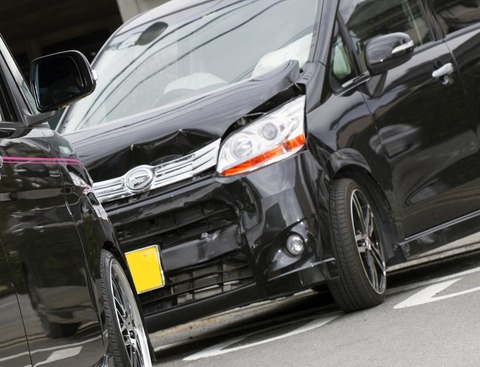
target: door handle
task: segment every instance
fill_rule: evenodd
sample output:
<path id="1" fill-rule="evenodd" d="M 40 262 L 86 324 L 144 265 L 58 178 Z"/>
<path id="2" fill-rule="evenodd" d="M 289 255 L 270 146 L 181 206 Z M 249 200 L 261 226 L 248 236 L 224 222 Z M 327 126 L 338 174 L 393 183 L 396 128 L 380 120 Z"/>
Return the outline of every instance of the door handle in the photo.
<path id="1" fill-rule="evenodd" d="M 454 67 L 452 63 L 448 63 L 437 69 L 432 72 L 432 77 L 438 79 L 446 76 L 454 72 Z"/>

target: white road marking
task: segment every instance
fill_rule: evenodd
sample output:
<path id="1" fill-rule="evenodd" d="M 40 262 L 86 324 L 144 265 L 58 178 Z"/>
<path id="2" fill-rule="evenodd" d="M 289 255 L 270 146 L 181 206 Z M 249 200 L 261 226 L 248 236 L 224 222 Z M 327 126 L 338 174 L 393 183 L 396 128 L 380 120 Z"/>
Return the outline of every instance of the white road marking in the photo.
<path id="1" fill-rule="evenodd" d="M 411 290 L 419 288 L 432 284 L 434 284 L 453 279 L 480 272 L 480 267 L 475 268 L 471 269 L 465 271 L 450 275 L 421 282 L 416 283 L 401 287 L 392 288 L 387 291 L 387 295 L 391 295 L 405 292 Z"/>
<path id="2" fill-rule="evenodd" d="M 257 332 L 252 333 L 240 337 L 231 339 L 225 342 L 220 343 L 185 358 L 184 361 L 192 361 L 200 359 L 224 354 L 237 351 L 256 346 L 282 339 L 312 330 L 323 326 L 327 324 L 342 315 L 344 312 L 335 312 L 324 315 L 321 315 L 320 317 L 313 321 L 288 333 L 284 334 L 257 342 L 236 347 L 228 348 L 228 347 L 259 333 Z M 275 326 L 270 328 L 261 330 L 260 332 L 264 332 L 276 328 Z"/>
<path id="3" fill-rule="evenodd" d="M 401 287 L 390 289 L 386 292 L 390 295 L 401 293 L 423 287 L 427 287 L 405 301 L 400 303 L 394 307 L 395 309 L 409 307 L 442 300 L 478 291 L 480 291 L 480 287 L 475 288 L 442 296 L 435 296 L 439 293 L 458 281 L 464 276 L 480 272 L 480 267 L 472 269 L 447 276 L 416 283 Z M 237 351 L 282 339 L 321 327 L 342 315 L 342 311 L 321 316 L 317 319 L 291 332 L 271 338 L 256 342 L 235 347 L 229 347 L 258 334 L 258 332 L 231 339 L 217 344 L 185 358 L 184 361 L 192 361 Z M 273 328 L 261 330 L 263 332 L 276 328 L 272 327 Z"/>
<path id="4" fill-rule="evenodd" d="M 480 291 L 480 287 L 473 288 L 463 291 L 449 294 L 441 296 L 435 296 L 440 293 L 463 278 L 458 278 L 456 279 L 450 280 L 440 283 L 432 285 L 418 292 L 404 301 L 394 306 L 394 309 L 404 308 L 416 306 L 447 299 L 467 294 L 478 291 Z"/>

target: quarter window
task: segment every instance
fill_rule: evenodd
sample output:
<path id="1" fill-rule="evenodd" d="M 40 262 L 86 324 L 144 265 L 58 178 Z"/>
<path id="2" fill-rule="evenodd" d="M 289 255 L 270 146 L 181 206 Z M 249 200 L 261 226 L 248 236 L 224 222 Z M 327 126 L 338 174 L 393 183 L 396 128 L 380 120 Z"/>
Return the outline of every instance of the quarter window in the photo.
<path id="1" fill-rule="evenodd" d="M 0 121 L 6 121 L 13 122 L 16 120 L 13 113 L 13 110 L 9 101 L 8 93 L 6 93 L 6 90 L 5 85 L 1 77 L 0 79 Z"/>
<path id="2" fill-rule="evenodd" d="M 480 0 L 435 0 L 433 4 L 437 19 L 441 27 L 445 34 L 451 33 L 466 27 L 472 24 L 478 23 L 480 20 Z"/>
<path id="3" fill-rule="evenodd" d="M 331 72 L 333 76 L 339 84 L 343 84 L 355 76 L 354 69 L 353 65 L 349 56 L 349 52 L 346 46 L 343 37 L 338 31 L 331 46 Z M 335 28 L 338 29 L 338 26 Z"/>
<path id="4" fill-rule="evenodd" d="M 346 7 L 341 10 L 343 17 L 353 41 L 357 55 L 359 56 L 362 71 L 366 71 L 364 56 L 365 46 L 370 39 L 377 36 L 398 32 L 402 32 L 408 34 L 417 46 L 425 44 L 433 39 L 432 34 L 426 20 L 418 0 L 390 0 L 386 1 L 370 0 L 355 0 L 354 5 Z"/>

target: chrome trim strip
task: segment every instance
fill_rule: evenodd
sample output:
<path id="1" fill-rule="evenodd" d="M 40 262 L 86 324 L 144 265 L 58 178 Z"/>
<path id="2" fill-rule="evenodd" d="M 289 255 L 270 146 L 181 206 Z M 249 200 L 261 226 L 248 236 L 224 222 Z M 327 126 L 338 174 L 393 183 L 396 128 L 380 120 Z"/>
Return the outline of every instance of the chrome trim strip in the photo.
<path id="1" fill-rule="evenodd" d="M 212 167 L 215 167 L 217 163 L 220 145 L 220 138 L 212 143 L 202 148 L 195 152 L 183 157 L 155 166 L 144 165 L 136 167 L 130 170 L 122 176 L 108 180 L 93 183 L 93 188 L 98 200 L 103 203 L 133 196 L 139 193 L 159 188 L 174 183 L 190 178 Z M 147 169 L 152 171 L 153 175 L 153 179 L 150 185 L 143 189 L 139 190 L 130 189 L 127 185 L 127 179 L 135 175 L 135 171 Z"/>

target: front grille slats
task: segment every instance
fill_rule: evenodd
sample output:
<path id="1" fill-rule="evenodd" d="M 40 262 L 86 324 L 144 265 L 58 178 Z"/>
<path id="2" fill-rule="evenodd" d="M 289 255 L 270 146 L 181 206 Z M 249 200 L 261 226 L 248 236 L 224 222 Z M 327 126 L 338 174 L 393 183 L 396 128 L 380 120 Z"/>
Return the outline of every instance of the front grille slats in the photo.
<path id="1" fill-rule="evenodd" d="M 166 274 L 167 282 L 165 287 L 155 291 L 140 295 L 140 300 L 144 311 L 146 315 L 150 314 L 163 309 L 180 305 L 224 293 L 253 283 L 253 277 L 249 266 L 244 254 L 239 251 L 236 253 L 209 263 L 200 265 L 190 269 L 186 269 L 175 272 L 171 274 Z"/>
<path id="2" fill-rule="evenodd" d="M 192 157 L 186 157 L 184 161 L 177 162 L 173 163 L 169 163 L 167 167 L 160 167 L 156 172 L 153 187 L 160 187 L 165 186 L 169 184 L 189 178 L 193 177 L 192 162 L 191 163 Z"/>
<path id="3" fill-rule="evenodd" d="M 165 287 L 139 294 L 143 310 L 146 315 L 231 291 L 254 283 L 252 272 L 241 244 L 237 243 L 236 229 L 239 225 L 236 211 L 222 200 L 214 199 L 179 204 L 175 209 L 162 212 L 161 200 L 155 205 L 147 204 L 143 212 L 150 214 L 136 216 L 128 211 L 127 205 L 131 200 L 139 203 L 147 197 L 149 204 L 155 196 L 149 196 L 146 190 L 136 192 L 127 188 L 127 182 L 141 182 L 152 171 L 152 182 L 148 189 L 152 190 L 167 187 L 171 190 L 171 184 L 184 181 L 210 169 L 216 165 L 220 142 L 218 140 L 191 154 L 156 166 L 140 166 L 138 172 L 133 170 L 121 177 L 95 184 L 95 189 L 112 218 L 125 218 L 125 220 L 114 220 L 115 229 L 123 250 L 128 251 L 151 245 L 159 245 L 165 260 Z M 210 241 L 219 241 L 209 246 L 219 246 L 213 251 L 214 255 L 182 258 L 183 251 L 200 251 Z M 122 208 L 121 212 L 115 213 L 118 208 Z M 225 236 L 216 240 L 217 235 Z M 137 176 L 131 176 L 133 171 Z"/>
<path id="4" fill-rule="evenodd" d="M 167 212 L 160 212 L 157 216 L 146 218 L 139 218 L 133 222 L 116 224 L 117 235 L 124 250 L 129 251 L 144 246 L 156 244 L 164 251 L 174 250 L 176 246 L 197 242 L 203 239 L 205 235 L 220 233 L 227 228 L 235 228 L 238 224 L 238 219 L 233 208 L 222 201 L 213 199 L 196 203 Z M 185 265 L 165 273 L 166 284 L 163 288 L 144 293 L 139 295 L 143 309 L 146 315 L 177 306 L 234 290 L 253 283 L 253 275 L 246 256 L 240 244 L 232 243 L 232 250 L 222 253 L 216 257 L 200 264 Z M 236 241 L 234 237 L 227 237 L 230 241 Z M 180 256 L 181 252 L 175 255 Z"/>
<path id="5" fill-rule="evenodd" d="M 98 200 L 103 203 L 110 203 L 122 199 L 134 197 L 142 193 L 150 191 L 191 178 L 211 168 L 216 166 L 220 145 L 220 139 L 211 143 L 190 154 L 155 166 L 143 165 L 133 168 L 122 176 L 104 181 L 96 182 L 93 185 Z M 149 172 L 154 177 L 151 181 L 137 188 L 129 185 L 129 178 L 138 169 Z"/>

